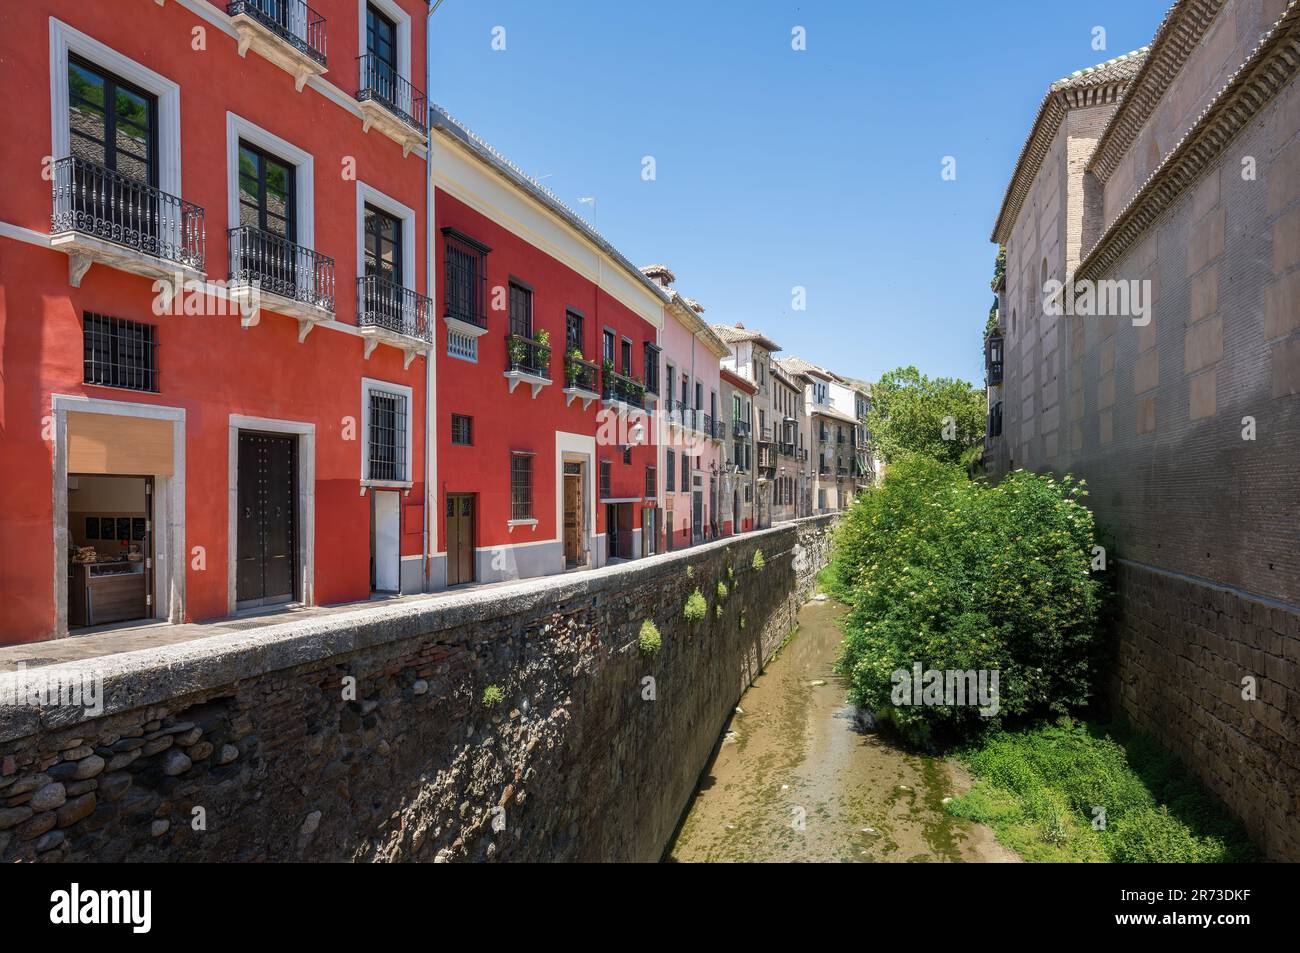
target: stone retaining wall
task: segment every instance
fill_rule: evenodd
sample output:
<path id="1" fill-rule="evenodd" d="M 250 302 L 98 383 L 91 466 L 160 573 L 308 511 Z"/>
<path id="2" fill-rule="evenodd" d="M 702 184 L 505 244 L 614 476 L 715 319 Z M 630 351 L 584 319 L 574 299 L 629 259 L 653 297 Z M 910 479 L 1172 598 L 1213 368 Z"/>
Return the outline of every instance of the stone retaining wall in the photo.
<path id="1" fill-rule="evenodd" d="M 1300 861 L 1300 615 L 1294 607 L 1186 576 L 1122 560 L 1119 567 L 1120 606 L 1113 699 L 1133 723 L 1175 753 L 1240 818 L 1265 855 L 1276 860 Z M 1245 678 L 1253 679 L 1254 699 L 1243 697 Z"/>
<path id="2" fill-rule="evenodd" d="M 10 700 L 54 673 L 65 682 L 101 678 L 103 711 L 89 719 L 80 705 L 0 705 L 0 861 L 509 860 L 658 860 L 738 697 L 789 632 L 828 555 L 832 518 L 823 516 L 605 569 L 288 623 L 156 649 L 0 675 L 0 700 Z M 661 632 L 662 650 L 650 657 L 637 646 L 646 618 Z M 708 603 L 704 621 L 687 623 L 683 604 L 697 586 Z M 484 705 L 489 686 L 500 690 L 500 704 Z"/>

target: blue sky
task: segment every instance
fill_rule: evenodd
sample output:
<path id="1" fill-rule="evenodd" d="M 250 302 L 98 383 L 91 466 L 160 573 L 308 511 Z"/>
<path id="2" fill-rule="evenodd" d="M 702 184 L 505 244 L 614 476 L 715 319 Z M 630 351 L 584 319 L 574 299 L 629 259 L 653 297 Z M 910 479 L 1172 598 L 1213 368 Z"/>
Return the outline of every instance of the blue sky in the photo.
<path id="1" fill-rule="evenodd" d="M 980 339 L 992 295 L 988 287 L 995 247 L 987 241 L 1006 183 L 1048 83 L 1073 71 L 1149 43 L 1168 0 L 1038 0 L 784 3 L 766 0 L 633 3 L 590 0 L 446 0 L 431 19 L 431 98 L 582 212 L 579 197 L 595 196 L 598 229 L 636 265 L 663 262 L 675 271 L 679 291 L 704 303 L 708 320 L 761 328 L 787 351 L 851 376 L 873 379 L 898 364 L 915 364 L 928 374 L 982 379 Z M 807 289 L 807 310 L 792 310 L 791 288 Z M 807 50 L 791 50 L 793 27 L 806 28 Z M 956 158 L 956 180 L 940 177 L 944 156 Z M 654 156 L 656 180 L 642 179 L 642 157 Z M 504 27 L 505 51 L 492 50 L 493 28 Z M 1104 52 L 1091 48 L 1096 26 L 1106 29 Z"/>

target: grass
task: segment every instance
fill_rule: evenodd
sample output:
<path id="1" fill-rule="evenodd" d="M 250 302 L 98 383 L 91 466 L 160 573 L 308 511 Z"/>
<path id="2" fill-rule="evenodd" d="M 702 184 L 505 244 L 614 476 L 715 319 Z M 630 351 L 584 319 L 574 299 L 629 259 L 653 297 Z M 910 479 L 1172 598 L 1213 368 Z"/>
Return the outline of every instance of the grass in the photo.
<path id="1" fill-rule="evenodd" d="M 1117 724 L 1110 725 L 1063 719 L 1057 723 L 1011 732 L 995 732 L 961 754 L 978 780 L 969 792 L 946 805 L 950 813 L 989 825 L 1004 844 L 1033 862 L 1235 862 L 1256 860 L 1256 852 L 1242 830 L 1172 755 L 1150 739 Z"/>

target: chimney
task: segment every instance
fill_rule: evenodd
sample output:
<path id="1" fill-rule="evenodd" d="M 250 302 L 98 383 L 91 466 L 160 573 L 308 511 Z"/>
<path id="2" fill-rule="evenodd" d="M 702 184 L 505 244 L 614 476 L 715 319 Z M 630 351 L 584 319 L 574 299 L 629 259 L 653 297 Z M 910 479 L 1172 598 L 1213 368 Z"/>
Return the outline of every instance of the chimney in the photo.
<path id="1" fill-rule="evenodd" d="M 643 267 L 640 270 L 643 275 L 655 282 L 663 288 L 669 288 L 675 281 L 675 276 L 667 266 L 662 264 L 656 264 Z"/>
<path id="2" fill-rule="evenodd" d="M 702 314 L 705 310 L 704 306 L 694 299 L 690 298 L 682 298 L 685 302 L 692 310 L 698 314 Z"/>

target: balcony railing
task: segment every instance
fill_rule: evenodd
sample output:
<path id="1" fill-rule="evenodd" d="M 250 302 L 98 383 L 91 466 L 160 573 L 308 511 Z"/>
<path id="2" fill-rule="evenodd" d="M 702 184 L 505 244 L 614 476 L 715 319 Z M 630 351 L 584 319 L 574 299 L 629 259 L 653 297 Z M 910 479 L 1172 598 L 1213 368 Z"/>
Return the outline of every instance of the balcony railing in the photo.
<path id="1" fill-rule="evenodd" d="M 566 357 L 565 364 L 565 378 L 567 387 L 584 391 L 593 394 L 598 393 L 598 383 L 600 368 L 593 362 L 571 357 Z"/>
<path id="2" fill-rule="evenodd" d="M 778 446 L 778 452 L 782 455 L 792 457 L 794 456 L 796 447 L 791 443 L 780 443 Z"/>
<path id="3" fill-rule="evenodd" d="M 359 73 L 359 87 L 356 96 L 359 101 L 372 100 L 379 103 L 408 125 L 422 133 L 427 130 L 427 106 L 425 94 L 396 72 L 394 68 L 373 54 L 366 54 L 358 57 Z"/>
<path id="4" fill-rule="evenodd" d="M 603 400 L 620 402 L 631 406 L 640 408 L 644 407 L 644 399 L 645 389 L 641 383 L 632 377 L 618 373 L 609 368 L 604 368 L 602 372 L 602 382 L 601 395 Z"/>
<path id="5" fill-rule="evenodd" d="M 507 372 L 514 372 L 526 374 L 550 381 L 550 363 L 552 350 L 550 342 L 543 342 L 517 334 L 509 334 L 506 339 L 507 361 Z"/>
<path id="6" fill-rule="evenodd" d="M 230 278 L 233 283 L 257 285 L 261 290 L 332 312 L 335 306 L 335 276 L 333 259 L 294 243 L 280 236 L 249 226 L 229 229 Z"/>
<path id="7" fill-rule="evenodd" d="M 713 431 L 712 436 L 718 440 L 725 440 L 727 436 L 727 428 L 725 422 L 721 419 L 715 419 L 713 423 Z"/>
<path id="8" fill-rule="evenodd" d="M 377 328 L 432 344 L 432 327 L 430 319 L 434 305 L 431 299 L 379 275 L 367 275 L 358 279 L 358 325 L 363 328 Z"/>
<path id="9" fill-rule="evenodd" d="M 991 386 L 1003 383 L 1003 363 L 1000 359 L 988 363 L 987 372 L 988 384 Z"/>
<path id="10" fill-rule="evenodd" d="M 702 414 L 703 425 L 701 429 L 703 433 L 711 438 L 714 436 L 714 419 L 712 415 L 708 413 Z"/>
<path id="11" fill-rule="evenodd" d="M 198 271 L 203 271 L 205 256 L 205 209 L 142 182 L 76 156 L 68 156 L 54 162 L 52 233 L 77 232 Z"/>
<path id="12" fill-rule="evenodd" d="M 773 440 L 773 429 L 769 426 L 763 426 L 760 429 L 756 438 L 757 442 L 770 444 Z"/>
<path id="13" fill-rule="evenodd" d="M 734 437 L 741 438 L 749 438 L 751 431 L 751 426 L 749 420 L 733 419 L 732 426 L 732 432 Z"/>
<path id="14" fill-rule="evenodd" d="M 301 0 L 232 0 L 227 7 L 227 14 L 232 17 L 246 15 L 258 22 L 283 40 L 322 65 L 326 65 L 326 25 L 323 17 Z"/>

